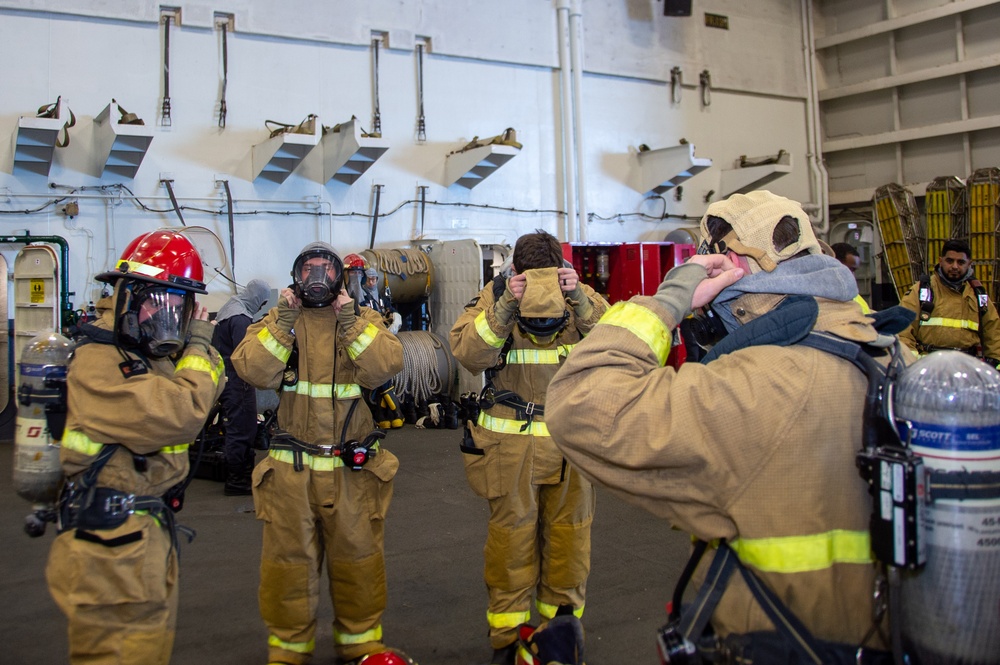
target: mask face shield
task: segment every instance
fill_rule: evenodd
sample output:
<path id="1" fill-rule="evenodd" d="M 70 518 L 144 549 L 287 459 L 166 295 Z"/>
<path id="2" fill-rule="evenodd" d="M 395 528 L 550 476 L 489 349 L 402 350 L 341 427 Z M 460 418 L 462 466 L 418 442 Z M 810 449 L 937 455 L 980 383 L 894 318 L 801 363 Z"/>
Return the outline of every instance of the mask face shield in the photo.
<path id="1" fill-rule="evenodd" d="M 155 286 L 134 291 L 130 310 L 135 313 L 139 331 L 139 346 L 150 356 L 159 358 L 169 356 L 181 350 L 185 344 L 189 324 L 194 308 L 194 300 L 183 290 Z"/>
<path id="2" fill-rule="evenodd" d="M 305 307 L 321 307 L 329 305 L 334 301 L 341 289 L 343 281 L 343 273 L 342 264 L 338 256 L 326 252 L 311 252 L 299 256 L 294 265 L 292 273 L 297 294 L 302 300 Z"/>

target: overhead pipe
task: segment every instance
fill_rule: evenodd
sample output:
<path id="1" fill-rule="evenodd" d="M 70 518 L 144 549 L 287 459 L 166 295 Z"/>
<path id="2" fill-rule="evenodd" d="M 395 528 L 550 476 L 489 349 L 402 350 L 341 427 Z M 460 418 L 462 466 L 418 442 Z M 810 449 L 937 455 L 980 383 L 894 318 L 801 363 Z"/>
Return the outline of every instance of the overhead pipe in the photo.
<path id="1" fill-rule="evenodd" d="M 808 90 L 806 119 L 807 123 L 807 140 L 810 157 L 809 162 L 812 175 L 812 193 L 817 199 L 818 215 L 820 219 L 818 231 L 823 234 L 828 234 L 830 229 L 828 204 L 829 198 L 829 178 L 821 154 L 822 148 L 818 92 L 815 69 L 815 55 L 812 0 L 802 0 L 802 15 L 803 53 Z"/>
<path id="2" fill-rule="evenodd" d="M 67 198 L 89 200 L 100 200 L 106 202 L 118 199 L 124 200 L 169 202 L 218 202 L 218 197 L 202 197 L 182 196 L 172 198 L 168 196 L 152 195 L 139 197 L 131 194 L 112 194 L 108 193 L 92 194 L 74 192 L 57 198 Z M 233 203 L 249 204 L 253 203 L 262 204 L 312 205 L 317 208 L 316 216 L 328 218 L 330 238 L 329 242 L 333 244 L 334 230 L 334 216 L 332 202 L 317 197 L 302 199 L 235 199 Z M 52 199 L 54 195 L 46 194 L 14 193 L 3 192 L 3 196 L 8 198 L 45 199 Z M 173 210 L 154 211 L 161 213 L 169 213 Z M 53 184 L 49 187 L 70 187 Z M 219 212 L 210 214 L 223 214 Z"/>
<path id="3" fill-rule="evenodd" d="M 586 242 L 588 237 L 588 215 L 586 205 L 586 197 L 583 132 L 582 107 L 583 36 L 582 17 L 582 0 L 571 0 L 569 35 L 572 66 L 572 80 L 574 128 L 577 182 L 578 216 L 578 237 L 580 241 Z"/>
<path id="4" fill-rule="evenodd" d="M 61 309 L 60 322 L 62 326 L 68 325 L 70 316 L 73 310 L 69 298 L 71 294 L 69 290 L 69 244 L 62 236 L 32 235 L 26 230 L 24 235 L 0 236 L 0 243 L 13 244 L 49 243 L 59 245 L 61 261 L 60 279 L 61 289 Z"/>
<path id="5" fill-rule="evenodd" d="M 576 238 L 575 226 L 577 222 L 576 195 L 576 182 L 572 106 L 572 92 L 569 23 L 570 0 L 558 0 L 557 5 L 559 62 L 560 103 L 563 156 L 563 199 L 566 211 L 565 230 L 566 241 L 571 242 Z"/>

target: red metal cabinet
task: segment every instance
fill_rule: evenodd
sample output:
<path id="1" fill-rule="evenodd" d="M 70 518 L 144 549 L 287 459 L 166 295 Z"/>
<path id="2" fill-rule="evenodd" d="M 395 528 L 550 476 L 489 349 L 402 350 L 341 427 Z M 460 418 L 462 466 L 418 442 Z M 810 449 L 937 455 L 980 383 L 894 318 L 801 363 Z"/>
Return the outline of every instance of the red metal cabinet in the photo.
<path id="1" fill-rule="evenodd" d="M 666 272 L 695 253 L 695 245 L 665 242 L 636 242 L 632 243 L 563 243 L 563 257 L 572 263 L 582 281 L 603 295 L 611 304 L 626 300 L 636 295 L 653 295 Z M 682 343 L 677 343 L 672 349 L 668 364 L 678 367 L 687 357 Z"/>

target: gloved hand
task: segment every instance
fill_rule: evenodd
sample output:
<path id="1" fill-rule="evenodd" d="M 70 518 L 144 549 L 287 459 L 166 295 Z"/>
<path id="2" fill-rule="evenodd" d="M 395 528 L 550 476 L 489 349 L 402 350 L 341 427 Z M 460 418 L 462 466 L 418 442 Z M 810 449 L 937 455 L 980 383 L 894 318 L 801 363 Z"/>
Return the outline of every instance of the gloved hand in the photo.
<path id="1" fill-rule="evenodd" d="M 593 315 L 593 307 L 591 302 L 584 291 L 579 281 L 573 290 L 566 294 L 567 300 L 571 305 L 578 319 L 586 321 Z"/>
<path id="2" fill-rule="evenodd" d="M 300 307 L 292 307 L 284 294 L 279 299 L 276 306 L 276 324 L 279 329 L 286 333 L 290 333 L 301 312 Z"/>
<path id="3" fill-rule="evenodd" d="M 508 286 L 495 304 L 495 315 L 498 322 L 505 326 L 510 323 L 516 310 L 520 304 Z"/>
<path id="4" fill-rule="evenodd" d="M 687 263 L 670 270 L 664 278 L 653 297 L 658 302 L 669 310 L 675 324 L 679 324 L 692 310 L 692 300 L 696 288 L 707 276 L 707 270 L 698 264 Z"/>
<path id="5" fill-rule="evenodd" d="M 402 323 L 401 315 L 396 312 L 391 312 L 391 322 L 387 326 L 388 330 L 393 334 L 398 333 L 401 327 Z"/>
<path id="6" fill-rule="evenodd" d="M 214 330 L 214 324 L 206 320 L 192 319 L 189 325 L 190 343 L 197 343 L 202 344 L 206 348 L 210 346 Z"/>
<path id="7" fill-rule="evenodd" d="M 342 296 L 339 302 L 341 302 L 341 307 L 337 315 L 337 320 L 341 327 L 345 329 L 353 326 L 357 319 L 357 316 L 355 310 L 355 301 L 349 298 L 345 300 Z"/>

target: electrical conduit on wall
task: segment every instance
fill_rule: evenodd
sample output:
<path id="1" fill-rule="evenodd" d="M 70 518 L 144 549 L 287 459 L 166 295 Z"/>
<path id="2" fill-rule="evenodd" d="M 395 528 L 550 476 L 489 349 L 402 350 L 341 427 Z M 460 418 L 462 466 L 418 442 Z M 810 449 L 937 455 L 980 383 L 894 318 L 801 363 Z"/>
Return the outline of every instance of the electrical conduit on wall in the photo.
<path id="1" fill-rule="evenodd" d="M 586 242 L 588 237 L 586 200 L 585 171 L 583 161 L 584 148 L 583 135 L 582 102 L 583 37 L 582 16 L 582 0 L 571 0 L 571 6 L 569 22 L 570 49 L 572 62 L 574 135 L 575 139 L 577 186 L 578 239 L 582 242 Z"/>
<path id="2" fill-rule="evenodd" d="M 575 226 L 577 217 L 576 204 L 576 181 L 573 133 L 570 50 L 569 21 L 570 0 L 558 0 L 557 5 L 558 35 L 558 46 L 560 73 L 560 103 L 563 156 L 562 160 L 563 172 L 563 201 L 566 209 L 565 228 L 565 240 L 572 243 L 576 238 Z"/>
<path id="3" fill-rule="evenodd" d="M 812 0 L 802 0 L 802 22 L 803 56 L 808 93 L 806 118 L 808 150 L 810 154 L 811 190 L 812 195 L 817 204 L 819 220 L 817 231 L 823 234 L 829 233 L 828 195 L 829 191 L 828 174 L 822 161 L 822 139 L 820 133 L 818 92 L 815 71 L 815 59 L 813 25 Z"/>

